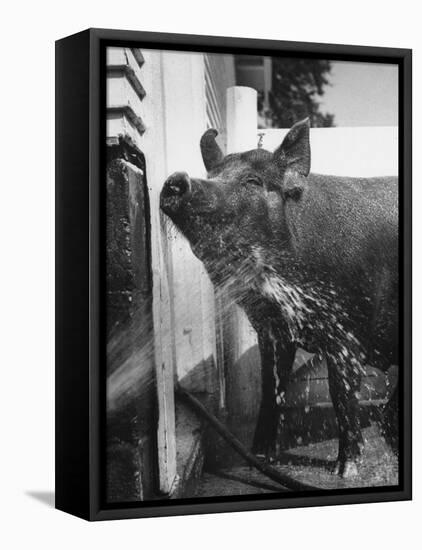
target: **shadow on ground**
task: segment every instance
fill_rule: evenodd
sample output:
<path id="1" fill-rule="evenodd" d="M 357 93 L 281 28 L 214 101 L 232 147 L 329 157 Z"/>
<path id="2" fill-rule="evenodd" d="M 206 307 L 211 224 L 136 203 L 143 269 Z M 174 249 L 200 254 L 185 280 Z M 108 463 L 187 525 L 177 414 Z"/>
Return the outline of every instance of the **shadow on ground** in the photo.
<path id="1" fill-rule="evenodd" d="M 351 479 L 345 480 L 331 472 L 337 455 L 338 442 L 336 438 L 320 442 L 303 445 L 282 452 L 277 463 L 273 465 L 278 470 L 292 479 L 315 486 L 324 490 L 387 486 L 394 486 L 398 484 L 398 462 L 397 458 L 380 435 L 377 427 L 373 425 L 363 430 L 365 445 L 358 476 Z M 204 473 L 194 496 L 201 497 L 258 494 L 273 492 L 285 492 L 282 487 L 278 488 L 263 475 L 255 469 L 244 466 L 239 466 L 217 471 Z"/>
<path id="2" fill-rule="evenodd" d="M 34 499 L 51 508 L 54 508 L 55 504 L 55 493 L 52 491 L 26 491 L 26 495 Z"/>

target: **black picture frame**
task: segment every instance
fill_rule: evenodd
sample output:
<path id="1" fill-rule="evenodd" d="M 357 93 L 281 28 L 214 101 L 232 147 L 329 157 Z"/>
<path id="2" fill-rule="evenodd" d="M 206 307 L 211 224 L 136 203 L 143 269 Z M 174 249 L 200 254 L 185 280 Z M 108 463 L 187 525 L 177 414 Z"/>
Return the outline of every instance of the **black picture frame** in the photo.
<path id="1" fill-rule="evenodd" d="M 411 333 L 411 203 L 412 151 L 412 52 L 406 49 L 327 44 L 98 29 L 89 29 L 56 42 L 56 508 L 88 520 L 99 520 L 192 514 L 405 500 L 412 498 Z M 104 394 L 102 390 L 104 370 L 104 223 L 103 194 L 100 189 L 104 166 L 105 47 L 111 45 L 125 45 L 174 50 L 276 55 L 282 53 L 292 56 L 321 57 L 330 59 L 397 63 L 399 67 L 399 136 L 401 327 L 401 348 L 403 363 L 400 416 L 401 439 L 400 483 L 397 488 L 379 488 L 295 493 L 290 496 L 269 495 L 187 500 L 162 500 L 115 506 L 103 504 L 101 486 L 104 466 L 102 448 Z"/>

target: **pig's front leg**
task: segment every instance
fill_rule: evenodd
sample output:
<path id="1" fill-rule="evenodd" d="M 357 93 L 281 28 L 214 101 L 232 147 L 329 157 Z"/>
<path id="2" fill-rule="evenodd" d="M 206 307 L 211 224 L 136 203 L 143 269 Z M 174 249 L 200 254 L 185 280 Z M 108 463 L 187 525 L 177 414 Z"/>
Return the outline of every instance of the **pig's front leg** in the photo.
<path id="1" fill-rule="evenodd" d="M 352 366 L 344 365 L 340 367 L 336 361 L 331 358 L 327 358 L 328 374 L 330 393 L 337 420 L 339 444 L 338 456 L 336 464 L 333 472 L 345 478 L 355 477 L 358 473 L 358 465 L 363 444 L 360 423 L 360 415 L 358 397 L 358 393 L 360 389 L 361 377 Z"/>
<path id="2" fill-rule="evenodd" d="M 258 455 L 263 455 L 268 461 L 275 457 L 278 427 L 280 416 L 280 408 L 284 405 L 287 387 L 296 352 L 296 346 L 289 343 L 284 343 L 274 339 L 271 331 L 258 332 L 258 337 L 261 359 L 262 393 L 261 402 L 253 443 L 252 452 Z"/>

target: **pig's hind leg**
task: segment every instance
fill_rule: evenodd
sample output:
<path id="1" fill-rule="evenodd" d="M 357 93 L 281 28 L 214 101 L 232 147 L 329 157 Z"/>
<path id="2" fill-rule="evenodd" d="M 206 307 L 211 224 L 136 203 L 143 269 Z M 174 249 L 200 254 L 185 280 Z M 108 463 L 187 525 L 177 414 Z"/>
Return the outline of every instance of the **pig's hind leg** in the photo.
<path id="1" fill-rule="evenodd" d="M 358 397 L 358 393 L 360 389 L 361 375 L 356 372 L 356 368 L 344 364 L 340 367 L 335 359 L 329 358 L 327 360 L 329 384 L 330 393 L 337 420 L 339 445 L 338 456 L 334 469 L 334 473 L 340 475 L 344 478 L 355 477 L 358 473 L 358 465 L 363 444 L 360 423 L 360 415 Z"/>
<path id="2" fill-rule="evenodd" d="M 258 333 L 258 337 L 261 359 L 261 374 L 262 390 L 261 403 L 253 441 L 252 452 L 258 456 L 262 456 L 269 460 L 275 458 L 278 428 L 280 417 L 280 408 L 284 403 L 288 382 L 295 357 L 296 346 L 289 343 L 285 344 L 274 338 L 270 333 Z"/>
<path id="3" fill-rule="evenodd" d="M 381 425 L 381 431 L 386 441 L 390 446 L 394 453 L 398 453 L 399 440 L 398 419 L 398 389 L 397 385 L 393 392 L 393 393 L 383 411 Z"/>

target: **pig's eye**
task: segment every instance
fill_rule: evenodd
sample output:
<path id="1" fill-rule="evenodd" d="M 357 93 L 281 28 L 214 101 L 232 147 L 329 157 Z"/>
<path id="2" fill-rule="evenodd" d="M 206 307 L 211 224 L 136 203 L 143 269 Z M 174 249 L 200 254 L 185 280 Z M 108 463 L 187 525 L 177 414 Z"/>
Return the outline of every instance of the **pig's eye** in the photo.
<path id="1" fill-rule="evenodd" d="M 248 184 L 260 186 L 264 185 L 263 184 L 262 180 L 261 180 L 257 177 L 251 177 L 247 179 L 246 182 Z"/>

